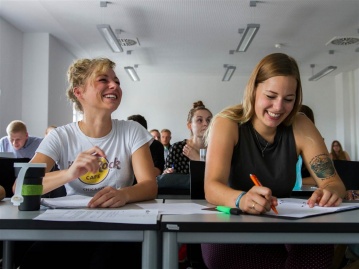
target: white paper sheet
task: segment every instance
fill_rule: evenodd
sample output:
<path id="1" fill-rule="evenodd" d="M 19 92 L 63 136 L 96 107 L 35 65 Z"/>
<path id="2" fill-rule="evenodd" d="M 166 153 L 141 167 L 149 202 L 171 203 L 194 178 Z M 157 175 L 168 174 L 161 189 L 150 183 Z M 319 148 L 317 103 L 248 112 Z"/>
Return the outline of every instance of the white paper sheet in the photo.
<path id="1" fill-rule="evenodd" d="M 194 203 L 158 203 L 156 204 L 136 204 L 140 207 L 146 209 L 157 209 L 159 212 L 159 214 L 211 214 L 215 214 L 220 213 L 222 212 L 216 211 L 202 210 L 209 207 L 204 206 Z"/>
<path id="2" fill-rule="evenodd" d="M 307 199 L 287 198 L 278 198 L 278 205 L 276 208 L 279 214 L 275 214 L 272 210 L 266 213 L 266 215 L 269 215 L 281 217 L 297 218 L 301 218 L 318 215 L 350 210 L 355 208 L 359 208 L 359 203 L 343 203 L 336 207 L 325 207 L 315 206 L 311 209 L 307 204 Z"/>
<path id="3" fill-rule="evenodd" d="M 119 223 L 144 224 L 156 224 L 158 214 L 158 210 L 150 210 L 148 209 L 144 210 L 140 209 L 130 210 L 108 209 L 50 209 L 33 219 L 35 220 L 58 221 L 87 221 L 96 222 Z"/>
<path id="4" fill-rule="evenodd" d="M 69 195 L 71 196 L 67 196 L 55 198 L 42 198 L 41 201 L 41 205 L 51 208 L 86 208 L 88 203 L 92 198 L 92 197 L 81 195 Z"/>

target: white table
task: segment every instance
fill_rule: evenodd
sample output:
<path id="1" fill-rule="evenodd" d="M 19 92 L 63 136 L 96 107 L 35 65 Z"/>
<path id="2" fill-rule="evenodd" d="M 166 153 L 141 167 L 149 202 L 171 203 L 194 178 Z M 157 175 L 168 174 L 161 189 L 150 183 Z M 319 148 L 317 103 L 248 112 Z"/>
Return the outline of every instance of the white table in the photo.
<path id="1" fill-rule="evenodd" d="M 163 237 L 162 248 L 163 246 L 162 268 L 178 268 L 178 243 L 256 243 L 260 244 L 273 243 L 339 244 L 359 243 L 359 210 L 349 211 L 295 220 L 291 220 L 279 218 L 249 215 L 235 215 L 217 214 L 203 215 L 199 214 L 187 215 L 163 215 L 161 219 L 161 230 Z M 214 207 L 203 200 L 165 200 L 165 203 L 172 203 L 191 202 Z"/>
<path id="2" fill-rule="evenodd" d="M 32 220 L 42 212 L 41 210 L 37 211 L 19 211 L 17 207 L 13 206 L 8 197 L 4 201 L 0 201 L 0 240 L 3 240 L 3 269 L 13 269 L 12 255 L 14 241 L 105 241 L 120 242 L 124 241 L 133 242 L 142 242 L 142 269 L 148 269 L 159 268 L 158 253 L 158 242 L 159 218 L 156 224 L 126 224 L 112 223 L 90 222 L 69 222 Z M 134 209 L 135 205 L 128 204 L 120 209 Z M 158 199 L 154 202 L 163 203 L 162 199 Z"/>

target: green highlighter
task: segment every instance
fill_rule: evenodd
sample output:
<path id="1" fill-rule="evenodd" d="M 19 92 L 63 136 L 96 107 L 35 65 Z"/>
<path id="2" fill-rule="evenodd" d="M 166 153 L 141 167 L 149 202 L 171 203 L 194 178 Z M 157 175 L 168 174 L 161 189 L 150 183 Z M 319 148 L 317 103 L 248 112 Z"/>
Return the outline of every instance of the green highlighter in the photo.
<path id="1" fill-rule="evenodd" d="M 233 208 L 225 206 L 217 206 L 216 209 L 221 212 L 223 212 L 227 214 L 235 215 L 239 215 L 243 213 L 242 212 L 239 208 Z"/>

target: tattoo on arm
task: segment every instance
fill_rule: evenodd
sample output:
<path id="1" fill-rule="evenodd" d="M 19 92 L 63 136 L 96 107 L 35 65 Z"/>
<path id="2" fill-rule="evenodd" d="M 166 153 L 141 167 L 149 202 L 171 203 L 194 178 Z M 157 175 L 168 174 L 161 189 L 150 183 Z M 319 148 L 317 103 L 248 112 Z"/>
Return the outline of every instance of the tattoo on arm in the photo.
<path id="1" fill-rule="evenodd" d="M 326 154 L 320 154 L 322 155 L 315 156 L 309 163 L 312 170 L 319 179 L 324 180 L 334 176 L 335 175 L 335 171 L 333 163 L 329 156 Z"/>

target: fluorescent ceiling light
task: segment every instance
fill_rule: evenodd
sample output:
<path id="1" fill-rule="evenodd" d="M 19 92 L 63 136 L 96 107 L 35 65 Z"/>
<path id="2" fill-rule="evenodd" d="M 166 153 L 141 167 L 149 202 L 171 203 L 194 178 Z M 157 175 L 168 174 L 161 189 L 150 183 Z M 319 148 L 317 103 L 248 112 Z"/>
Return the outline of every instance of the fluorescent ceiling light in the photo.
<path id="1" fill-rule="evenodd" d="M 337 67 L 335 66 L 329 66 L 325 68 L 319 72 L 315 74 L 311 77 L 310 76 L 309 81 L 314 81 L 318 80 L 324 76 L 328 75 L 328 74 L 337 69 Z"/>
<path id="2" fill-rule="evenodd" d="M 255 36 L 258 30 L 259 30 L 260 24 L 248 24 L 243 34 L 239 44 L 236 50 L 238 52 L 245 52 L 251 43 Z"/>
<path id="3" fill-rule="evenodd" d="M 100 24 L 102 25 L 97 25 L 97 27 L 100 32 L 105 39 L 108 44 L 109 45 L 113 52 L 123 52 L 123 50 L 117 38 L 111 28 L 110 25 L 104 24 Z"/>
<path id="4" fill-rule="evenodd" d="M 140 79 L 136 72 L 134 68 L 130 66 L 127 66 L 123 68 L 125 69 L 125 70 L 133 81 L 140 81 Z"/>
<path id="5" fill-rule="evenodd" d="M 224 75 L 222 81 L 229 81 L 231 78 L 233 74 L 236 69 L 236 67 L 234 66 L 229 66 L 225 65 L 226 70 Z"/>

